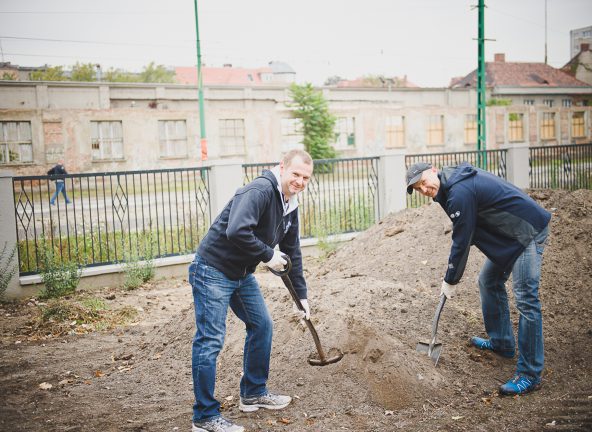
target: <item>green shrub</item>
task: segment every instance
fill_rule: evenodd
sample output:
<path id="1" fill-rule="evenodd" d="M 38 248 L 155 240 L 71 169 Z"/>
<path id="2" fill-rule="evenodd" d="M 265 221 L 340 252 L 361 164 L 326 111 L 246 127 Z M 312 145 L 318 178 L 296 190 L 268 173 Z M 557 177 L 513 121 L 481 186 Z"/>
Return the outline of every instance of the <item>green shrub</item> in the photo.
<path id="1" fill-rule="evenodd" d="M 40 293 L 39 297 L 44 299 L 51 298 L 55 298 L 74 293 L 80 280 L 81 272 L 76 259 L 68 261 L 60 258 L 54 249 L 45 238 L 41 238 L 38 251 L 40 256 L 40 261 L 41 265 L 40 272 L 42 280 L 45 286 L 44 290 Z"/>
<path id="2" fill-rule="evenodd" d="M 153 245 L 154 241 L 151 233 L 146 233 L 143 241 L 136 243 L 137 247 L 134 251 L 125 252 L 124 269 L 125 276 L 124 283 L 124 288 L 128 290 L 132 290 L 137 288 L 154 277 L 155 273 L 153 262 Z M 139 257 L 143 254 L 143 260 Z"/>

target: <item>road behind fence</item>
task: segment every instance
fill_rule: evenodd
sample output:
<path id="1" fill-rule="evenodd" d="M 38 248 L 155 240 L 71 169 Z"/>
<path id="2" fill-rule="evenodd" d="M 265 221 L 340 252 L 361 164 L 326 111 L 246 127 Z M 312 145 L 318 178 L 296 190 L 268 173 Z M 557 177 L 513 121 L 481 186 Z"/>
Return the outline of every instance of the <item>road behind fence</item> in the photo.
<path id="1" fill-rule="evenodd" d="M 579 144 L 575 145 L 567 145 L 544 147 L 530 147 L 529 152 L 530 188 L 561 189 L 573 190 L 578 189 L 592 189 L 592 144 Z"/>
<path id="2" fill-rule="evenodd" d="M 149 259 L 189 253 L 195 249 L 200 239 L 210 223 L 208 168 L 190 168 L 141 171 L 77 174 L 62 176 L 70 203 L 60 194 L 52 206 L 49 201 L 54 192 L 56 177 L 48 176 L 13 177 L 13 182 L 20 275 L 36 274 L 48 249 L 63 261 L 76 261 L 82 265 L 90 266 L 103 265 L 135 259 Z"/>

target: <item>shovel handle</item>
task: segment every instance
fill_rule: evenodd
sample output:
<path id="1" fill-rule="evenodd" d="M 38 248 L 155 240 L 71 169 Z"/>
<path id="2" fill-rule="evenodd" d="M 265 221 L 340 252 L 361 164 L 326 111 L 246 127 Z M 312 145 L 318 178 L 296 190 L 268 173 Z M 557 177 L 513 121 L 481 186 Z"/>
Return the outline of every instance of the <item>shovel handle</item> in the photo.
<path id="1" fill-rule="evenodd" d="M 440 297 L 440 300 L 435 312 L 432 323 L 432 339 L 430 345 L 429 352 L 431 352 L 433 347 L 436 342 L 437 333 L 440 316 L 445 303 L 447 298 L 443 293 Z"/>
<path id="2" fill-rule="evenodd" d="M 305 311 L 304 307 L 296 292 L 288 275 L 292 267 L 292 264 L 289 256 L 285 254 L 282 255 L 287 262 L 283 270 L 277 271 L 269 267 L 267 268 L 275 275 L 280 276 L 288 290 L 294 302 L 300 311 Z M 313 325 L 309 319 L 303 318 L 313 338 L 321 363 L 326 363 L 326 356 L 323 349 L 318 335 Z"/>

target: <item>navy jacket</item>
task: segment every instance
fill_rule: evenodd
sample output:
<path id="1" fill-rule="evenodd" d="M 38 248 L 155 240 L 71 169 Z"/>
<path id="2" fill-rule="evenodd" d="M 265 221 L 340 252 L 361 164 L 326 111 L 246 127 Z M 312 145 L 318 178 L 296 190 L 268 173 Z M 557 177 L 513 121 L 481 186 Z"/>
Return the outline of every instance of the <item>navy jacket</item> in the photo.
<path id="1" fill-rule="evenodd" d="M 238 190 L 211 226 L 208 232 L 200 244 L 197 253 L 210 265 L 222 272 L 231 280 L 237 280 L 253 272 L 259 263 L 269 261 L 273 255 L 273 248 L 278 244 L 281 251 L 289 256 L 292 262 L 292 269 L 289 276 L 300 299 L 307 299 L 307 287 L 303 276 L 302 257 L 300 248 L 298 210 L 297 208 L 284 216 L 284 208 L 277 181 L 272 171 L 264 170 L 262 175 Z"/>
<path id="2" fill-rule="evenodd" d="M 457 284 L 463 275 L 471 244 L 480 250 L 493 262 L 506 271 L 510 270 L 516 260 L 539 232 L 548 225 L 551 215 L 524 192 L 515 186 L 488 172 L 474 167 L 466 162 L 456 167 L 446 167 L 438 174 L 441 182 L 440 188 L 434 200 L 439 203 L 446 212 L 453 223 L 452 245 L 448 263 L 448 268 L 444 280 L 450 284 Z"/>

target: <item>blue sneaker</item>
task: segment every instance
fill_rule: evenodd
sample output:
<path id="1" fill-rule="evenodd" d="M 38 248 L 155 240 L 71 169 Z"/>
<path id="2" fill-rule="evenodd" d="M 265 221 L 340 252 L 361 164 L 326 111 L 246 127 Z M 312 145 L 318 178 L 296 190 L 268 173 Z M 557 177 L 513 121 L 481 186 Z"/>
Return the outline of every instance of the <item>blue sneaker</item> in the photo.
<path id="1" fill-rule="evenodd" d="M 490 340 L 475 336 L 470 338 L 470 344 L 482 350 L 488 350 L 493 352 L 503 357 L 508 358 L 514 358 L 514 351 L 499 351 L 494 349 L 492 344 Z"/>
<path id="2" fill-rule="evenodd" d="M 540 381 L 535 381 L 532 379 L 525 376 L 517 375 L 504 384 L 500 386 L 499 390 L 501 395 L 510 395 L 512 396 L 525 394 L 537 390 L 541 387 Z"/>

